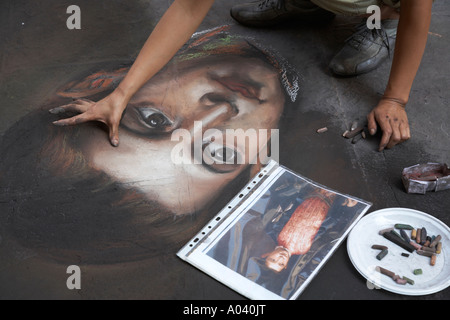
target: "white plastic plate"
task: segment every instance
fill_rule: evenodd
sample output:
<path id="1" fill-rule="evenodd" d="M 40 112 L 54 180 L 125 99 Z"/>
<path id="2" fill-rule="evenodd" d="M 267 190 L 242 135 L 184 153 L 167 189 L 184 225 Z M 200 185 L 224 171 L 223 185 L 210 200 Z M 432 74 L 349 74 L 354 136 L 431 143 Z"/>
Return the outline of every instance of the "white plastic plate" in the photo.
<path id="1" fill-rule="evenodd" d="M 349 235 L 347 243 L 347 248 L 350 259 L 354 266 L 368 281 L 368 286 L 382 289 L 399 294 L 414 296 L 432 294 L 447 288 L 450 284 L 450 228 L 442 222 L 430 215 L 420 211 L 404 208 L 389 208 L 376 211 L 363 217 L 352 230 Z M 396 223 L 412 225 L 415 229 L 425 227 L 428 235 L 442 235 L 442 252 L 437 255 L 436 264 L 431 266 L 429 257 L 418 255 L 415 251 L 411 253 L 391 242 L 378 234 L 380 230 L 393 227 Z M 375 270 L 377 266 L 390 270 L 401 277 L 404 276 L 414 281 L 414 285 L 408 284 L 402 285 L 397 283 L 391 278 Z M 380 261 L 376 257 L 380 250 L 370 248 L 375 244 L 387 246 L 390 253 Z M 414 275 L 414 269 L 422 269 L 422 275 Z M 410 256 L 405 258 L 401 253 L 406 253 Z M 405 230 L 409 236 L 411 231 Z"/>

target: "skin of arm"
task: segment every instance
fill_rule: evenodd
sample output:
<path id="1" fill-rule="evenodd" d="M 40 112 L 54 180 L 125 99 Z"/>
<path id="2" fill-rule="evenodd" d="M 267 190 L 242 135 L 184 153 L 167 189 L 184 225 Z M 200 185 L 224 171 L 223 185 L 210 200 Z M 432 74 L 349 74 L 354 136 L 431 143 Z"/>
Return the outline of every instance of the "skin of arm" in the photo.
<path id="1" fill-rule="evenodd" d="M 394 56 L 388 83 L 383 97 L 376 107 L 371 111 L 367 117 L 368 121 L 368 127 L 370 134 L 374 135 L 377 130 L 377 122 L 383 133 L 379 147 L 379 151 L 392 147 L 410 138 L 410 130 L 405 107 L 408 100 L 413 82 L 420 65 L 425 49 L 431 20 L 432 0 L 408 0 L 402 2 Z"/>
<path id="2" fill-rule="evenodd" d="M 108 126 L 110 143 L 114 146 L 119 146 L 119 124 L 123 113 L 131 97 L 152 77 L 167 64 L 176 53 L 189 39 L 199 26 L 213 4 L 214 0 L 175 0 L 162 17 L 144 44 L 138 56 L 125 77 L 116 89 L 108 96 L 97 102 L 86 100 L 78 100 L 70 104 L 60 107 L 59 110 L 80 112 L 79 115 L 70 118 L 54 121 L 54 125 L 73 125 L 90 121 L 99 121 L 104 123 Z"/>

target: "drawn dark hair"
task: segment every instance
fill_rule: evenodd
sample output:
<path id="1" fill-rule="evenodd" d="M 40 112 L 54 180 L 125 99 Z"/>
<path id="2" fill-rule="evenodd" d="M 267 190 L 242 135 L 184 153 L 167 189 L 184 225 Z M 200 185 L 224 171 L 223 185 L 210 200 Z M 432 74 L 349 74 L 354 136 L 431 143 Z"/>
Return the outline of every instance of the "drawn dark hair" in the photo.
<path id="1" fill-rule="evenodd" d="M 1 202 L 7 203 L 7 209 L 0 214 L 0 234 L 4 237 L 9 236 L 13 241 L 42 255 L 57 261 L 96 264 L 115 263 L 140 260 L 161 254 L 161 248 L 165 252 L 175 252 L 179 249 L 223 207 L 232 195 L 231 190 L 238 190 L 249 180 L 249 170 L 245 170 L 238 178 L 231 182 L 228 194 L 222 194 L 223 198 L 210 203 L 206 209 L 180 216 L 175 215 L 154 201 L 150 201 L 136 190 L 125 189 L 118 183 L 104 173 L 88 166 L 82 154 L 75 147 L 83 133 L 90 130 L 99 130 L 98 125 L 91 123 L 62 130 L 51 125 L 52 116 L 41 109 L 27 115 L 7 131 L 0 143 L 0 151 L 3 156 L 0 162 L 0 178 Z"/>

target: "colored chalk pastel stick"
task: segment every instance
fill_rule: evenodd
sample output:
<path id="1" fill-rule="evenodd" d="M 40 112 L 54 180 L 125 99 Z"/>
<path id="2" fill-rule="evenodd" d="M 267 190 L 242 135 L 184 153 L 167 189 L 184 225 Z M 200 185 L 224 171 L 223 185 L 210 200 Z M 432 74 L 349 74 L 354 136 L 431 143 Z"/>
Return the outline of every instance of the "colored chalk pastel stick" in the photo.
<path id="1" fill-rule="evenodd" d="M 422 242 L 425 242 L 427 237 L 427 231 L 425 227 L 422 227 L 421 232 L 421 236 Z"/>
<path id="2" fill-rule="evenodd" d="M 402 238 L 400 234 L 394 230 L 392 230 L 389 232 L 396 236 L 400 238 Z"/>
<path id="3" fill-rule="evenodd" d="M 413 282 L 415 281 L 411 279 L 404 276 L 402 278 L 408 282 L 406 283 L 412 284 L 410 285 L 414 285 L 415 282 Z"/>
<path id="4" fill-rule="evenodd" d="M 396 224 L 393 226 L 397 229 L 401 229 L 412 230 L 415 229 L 411 226 L 406 224 Z"/>
<path id="5" fill-rule="evenodd" d="M 376 257 L 378 260 L 382 260 L 388 253 L 388 250 L 387 249 L 383 249 Z"/>
<path id="6" fill-rule="evenodd" d="M 375 244 L 370 248 L 378 250 L 384 250 L 386 249 L 387 251 L 388 247 L 381 245 L 377 245 Z"/>
<path id="7" fill-rule="evenodd" d="M 413 271 L 414 275 L 421 275 L 423 273 L 422 270 L 423 269 L 416 269 L 414 270 Z"/>
<path id="8" fill-rule="evenodd" d="M 436 253 L 439 254 L 441 253 L 442 247 L 442 242 L 438 242 L 438 243 L 436 247 Z"/>
<path id="9" fill-rule="evenodd" d="M 431 248 L 435 248 L 441 239 L 441 235 L 439 235 L 435 237 L 430 245 Z"/>
<path id="10" fill-rule="evenodd" d="M 379 266 L 378 267 L 377 265 L 376 270 L 379 272 L 383 274 L 392 278 L 394 278 L 395 274 L 395 273 L 387 269 L 383 268 Z"/>
<path id="11" fill-rule="evenodd" d="M 409 237 L 403 228 L 402 230 L 401 228 L 400 233 L 401 237 L 407 242 L 409 243 L 410 242 L 410 238 Z"/>
<path id="12" fill-rule="evenodd" d="M 424 256 L 430 257 L 434 255 L 434 253 L 430 251 L 420 250 L 415 251 L 417 252 L 417 254 Z"/>
<path id="13" fill-rule="evenodd" d="M 386 238 L 386 239 L 401 247 L 411 253 L 414 252 L 415 249 L 416 248 L 409 243 L 406 243 L 403 239 L 389 232 L 387 232 L 382 235 Z"/>

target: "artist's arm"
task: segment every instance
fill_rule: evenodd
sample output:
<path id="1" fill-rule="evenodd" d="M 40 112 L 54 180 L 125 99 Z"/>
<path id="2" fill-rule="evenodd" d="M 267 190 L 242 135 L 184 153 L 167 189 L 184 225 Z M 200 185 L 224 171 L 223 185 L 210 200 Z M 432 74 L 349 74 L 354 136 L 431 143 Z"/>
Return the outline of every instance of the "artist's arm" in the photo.
<path id="1" fill-rule="evenodd" d="M 386 148 L 390 148 L 410 138 L 410 130 L 405 107 L 408 101 L 413 82 L 421 62 L 426 45 L 431 18 L 432 0 L 409 0 L 401 2 L 400 16 L 395 49 L 389 80 L 383 97 L 378 104 L 371 112 L 368 116 L 368 124 L 369 132 L 373 135 L 377 131 L 377 123 L 383 132 L 379 147 L 380 152 Z"/>
<path id="2" fill-rule="evenodd" d="M 169 62 L 176 53 L 189 39 L 199 26 L 213 4 L 214 0 L 175 0 L 160 20 L 143 46 L 137 58 L 127 74 L 118 87 L 108 96 L 97 102 L 81 100 L 59 108 L 70 110 L 74 110 L 81 113 L 71 118 L 54 121 L 55 125 L 71 125 L 91 121 L 99 121 L 105 123 L 109 129 L 109 137 L 112 145 L 117 146 L 119 141 L 119 125 L 123 112 L 132 96 L 152 77 Z"/>

